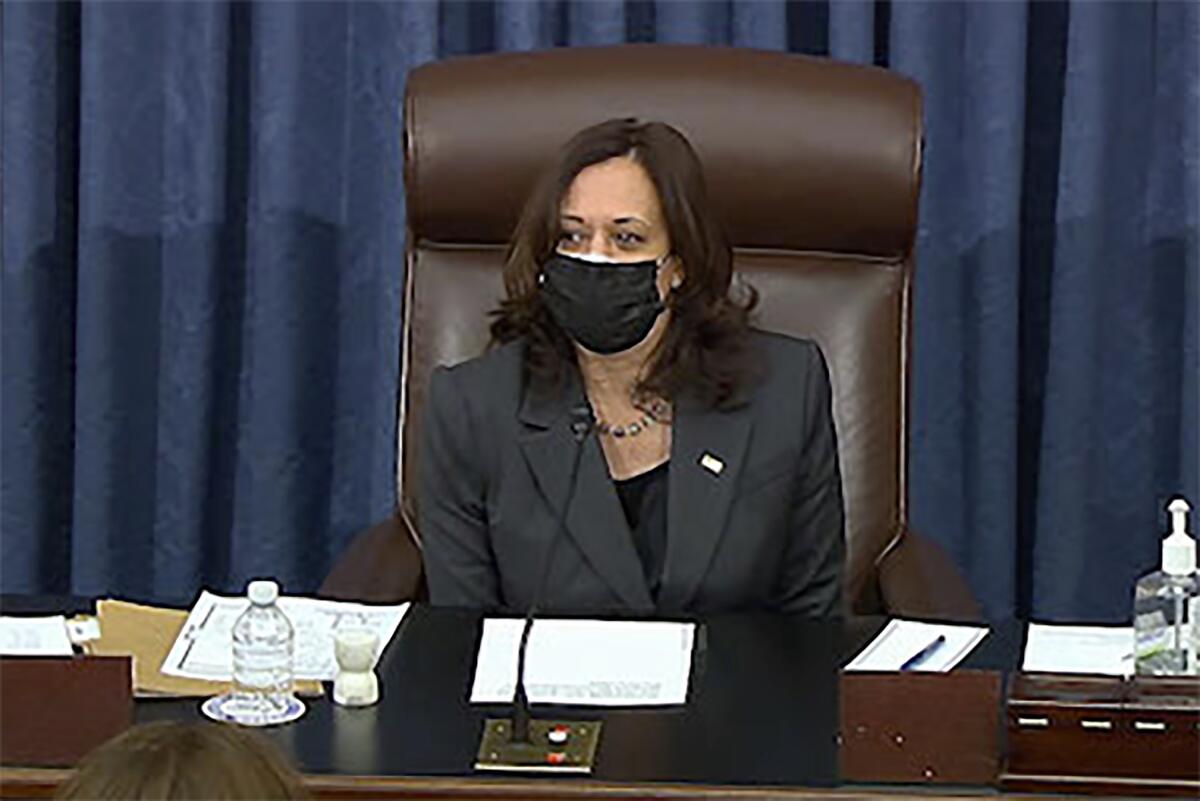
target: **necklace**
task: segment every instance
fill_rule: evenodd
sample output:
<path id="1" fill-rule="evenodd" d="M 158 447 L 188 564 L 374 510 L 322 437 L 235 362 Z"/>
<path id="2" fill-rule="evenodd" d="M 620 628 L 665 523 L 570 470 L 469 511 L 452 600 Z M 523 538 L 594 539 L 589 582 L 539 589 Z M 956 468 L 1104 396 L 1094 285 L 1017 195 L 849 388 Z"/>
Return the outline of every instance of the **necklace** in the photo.
<path id="1" fill-rule="evenodd" d="M 614 426 L 607 422 L 598 419 L 596 423 L 596 429 L 599 434 L 619 439 L 626 437 L 635 437 L 655 424 L 664 425 L 670 425 L 669 407 L 664 401 L 656 399 L 647 406 L 636 405 L 643 413 L 639 419 L 627 424 Z"/>

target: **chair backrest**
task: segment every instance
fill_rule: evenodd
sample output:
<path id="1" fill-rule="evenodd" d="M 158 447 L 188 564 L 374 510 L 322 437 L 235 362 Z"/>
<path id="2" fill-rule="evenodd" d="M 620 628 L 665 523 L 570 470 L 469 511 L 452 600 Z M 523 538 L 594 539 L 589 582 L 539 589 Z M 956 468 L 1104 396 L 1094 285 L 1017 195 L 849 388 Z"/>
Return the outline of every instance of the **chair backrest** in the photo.
<path id="1" fill-rule="evenodd" d="M 413 520 L 416 469 L 413 453 L 430 369 L 476 356 L 487 346 L 487 316 L 502 294 L 501 267 L 505 247 L 535 177 L 566 139 L 586 126 L 617 116 L 664 121 L 684 132 L 700 155 L 711 195 L 728 226 L 738 270 L 762 293 L 758 326 L 817 340 L 830 363 L 847 515 L 846 598 L 860 611 L 873 609 L 875 566 L 904 530 L 906 413 L 912 249 L 917 217 L 921 131 L 920 91 L 914 83 L 884 70 L 774 52 L 688 46 L 631 45 L 488 55 L 435 62 L 410 73 L 405 101 L 405 176 L 407 196 L 406 290 L 398 464 L 402 514 Z"/>

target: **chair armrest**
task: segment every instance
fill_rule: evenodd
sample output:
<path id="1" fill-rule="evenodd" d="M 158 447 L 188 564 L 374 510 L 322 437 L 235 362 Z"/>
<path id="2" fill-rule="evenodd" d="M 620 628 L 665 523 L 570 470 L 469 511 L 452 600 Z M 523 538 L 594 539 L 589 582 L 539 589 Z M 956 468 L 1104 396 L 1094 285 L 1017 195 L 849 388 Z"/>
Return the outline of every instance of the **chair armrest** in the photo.
<path id="1" fill-rule="evenodd" d="M 375 603 L 399 603 L 407 601 L 422 601 L 427 599 L 419 541 L 406 517 L 399 510 L 391 516 L 355 536 L 341 554 L 318 590 L 318 596 L 331 599 Z"/>
<path id="2" fill-rule="evenodd" d="M 878 565 L 879 586 L 888 615 L 899 617 L 911 617 L 958 622 L 978 623 L 983 620 L 982 609 L 961 573 L 943 549 L 935 542 L 911 530 L 905 530 L 894 546 L 883 556 Z"/>

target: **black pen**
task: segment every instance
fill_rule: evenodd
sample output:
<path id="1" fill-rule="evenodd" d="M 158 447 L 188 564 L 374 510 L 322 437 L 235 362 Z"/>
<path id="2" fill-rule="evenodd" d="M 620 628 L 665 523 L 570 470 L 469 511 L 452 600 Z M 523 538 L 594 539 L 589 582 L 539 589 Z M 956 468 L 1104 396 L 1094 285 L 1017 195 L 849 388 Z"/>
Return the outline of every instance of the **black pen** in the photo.
<path id="1" fill-rule="evenodd" d="M 902 664 L 899 669 L 901 671 L 907 671 L 917 666 L 931 656 L 945 643 L 946 638 L 943 634 L 939 636 Z"/>
<path id="2" fill-rule="evenodd" d="M 199 625 L 189 630 L 189 642 L 184 652 L 179 661 L 179 669 L 183 670 L 196 638 L 197 634 L 197 630 L 202 629 L 212 616 L 216 606 L 214 603 L 208 610 L 204 618 Z"/>

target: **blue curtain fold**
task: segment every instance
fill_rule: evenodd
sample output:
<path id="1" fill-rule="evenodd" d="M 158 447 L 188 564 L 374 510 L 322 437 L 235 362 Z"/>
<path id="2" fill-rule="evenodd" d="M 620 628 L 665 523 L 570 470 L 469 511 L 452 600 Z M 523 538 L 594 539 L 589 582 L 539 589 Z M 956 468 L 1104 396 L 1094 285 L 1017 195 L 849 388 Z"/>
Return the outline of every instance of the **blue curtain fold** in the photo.
<path id="1" fill-rule="evenodd" d="M 230 593 L 254 575 L 276 575 L 290 592 L 311 592 L 349 538 L 393 507 L 403 233 L 400 102 L 407 70 L 431 60 L 472 53 L 628 42 L 682 42 L 798 52 L 887 67 L 916 79 L 924 89 L 926 149 L 915 300 L 910 504 L 914 527 L 949 549 L 992 615 L 1115 622 L 1127 618 L 1132 580 L 1156 562 L 1166 499 L 1179 492 L 1200 503 L 1200 312 L 1200 6 L 1175 2 L 652 2 L 648 0 L 497 1 L 493 2 L 11 3 L 2 5 L 2 161 L 2 590 L 186 600 L 202 585 Z"/>

